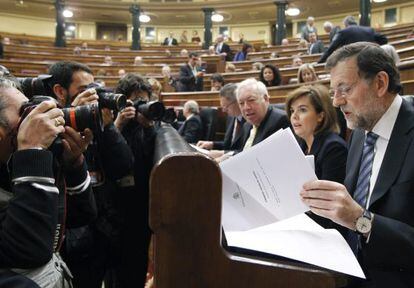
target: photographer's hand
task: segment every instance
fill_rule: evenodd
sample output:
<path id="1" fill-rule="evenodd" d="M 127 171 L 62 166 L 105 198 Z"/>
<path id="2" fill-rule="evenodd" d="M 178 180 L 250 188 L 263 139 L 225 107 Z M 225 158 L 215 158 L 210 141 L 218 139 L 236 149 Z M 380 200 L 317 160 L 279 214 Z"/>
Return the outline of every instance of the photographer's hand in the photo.
<path id="1" fill-rule="evenodd" d="M 129 106 L 119 113 L 115 121 L 115 125 L 121 132 L 124 127 L 130 120 L 135 118 L 136 110 L 133 106 Z"/>
<path id="2" fill-rule="evenodd" d="M 95 89 L 88 89 L 82 92 L 83 93 L 78 94 L 71 104 L 73 106 L 81 106 L 96 103 L 98 102 L 99 97 L 97 94 Z"/>
<path id="3" fill-rule="evenodd" d="M 113 115 L 112 110 L 111 110 L 107 108 L 103 108 L 101 109 L 102 119 L 104 127 L 113 122 Z"/>
<path id="4" fill-rule="evenodd" d="M 56 103 L 50 101 L 46 101 L 41 103 L 31 111 L 28 115 L 22 122 L 19 128 L 17 136 L 17 149 L 20 150 L 36 148 L 41 148 L 46 149 L 50 146 L 57 136 L 58 134 L 62 133 L 66 130 L 63 126 L 65 123 L 62 110 L 56 108 Z"/>
<path id="5" fill-rule="evenodd" d="M 85 152 L 90 142 L 92 141 L 93 135 L 92 131 L 88 128 L 83 131 L 83 136 L 78 132 L 72 128 L 66 125 L 65 131 L 62 135 L 63 139 L 62 140 L 64 150 L 63 153 L 63 162 L 66 167 L 77 167 L 82 164 L 83 158 L 83 152 Z"/>

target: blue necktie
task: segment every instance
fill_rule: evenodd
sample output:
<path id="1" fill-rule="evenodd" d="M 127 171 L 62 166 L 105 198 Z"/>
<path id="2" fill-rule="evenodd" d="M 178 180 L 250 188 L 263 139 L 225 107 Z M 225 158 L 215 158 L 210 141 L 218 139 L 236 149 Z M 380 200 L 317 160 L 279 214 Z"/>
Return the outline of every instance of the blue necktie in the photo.
<path id="1" fill-rule="evenodd" d="M 355 189 L 353 197 L 355 201 L 359 204 L 365 209 L 367 202 L 369 192 L 370 184 L 370 179 L 372 171 L 373 162 L 374 156 L 374 149 L 376 141 L 379 136 L 372 132 L 368 132 L 365 139 L 359 172 L 356 189 Z M 359 246 L 359 236 L 356 232 L 350 231 L 349 240 L 352 249 L 356 256 Z"/>
<path id="2" fill-rule="evenodd" d="M 374 148 L 377 138 L 378 140 L 378 135 L 372 132 L 368 132 L 365 141 L 362 155 L 361 162 L 357 184 L 353 197 L 355 201 L 359 204 L 365 209 L 367 203 L 366 203 L 369 190 L 370 186 L 370 179 L 372 170 L 374 155 Z"/>

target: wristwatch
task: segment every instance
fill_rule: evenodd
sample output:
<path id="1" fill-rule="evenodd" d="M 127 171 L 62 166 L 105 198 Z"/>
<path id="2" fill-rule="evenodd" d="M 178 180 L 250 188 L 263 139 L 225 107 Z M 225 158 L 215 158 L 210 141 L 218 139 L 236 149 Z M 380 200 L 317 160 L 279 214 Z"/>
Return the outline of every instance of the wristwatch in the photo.
<path id="1" fill-rule="evenodd" d="M 368 210 L 364 210 L 363 215 L 358 218 L 357 218 L 355 226 L 356 227 L 356 231 L 358 234 L 365 235 L 370 233 L 371 232 L 372 224 L 372 214 Z"/>

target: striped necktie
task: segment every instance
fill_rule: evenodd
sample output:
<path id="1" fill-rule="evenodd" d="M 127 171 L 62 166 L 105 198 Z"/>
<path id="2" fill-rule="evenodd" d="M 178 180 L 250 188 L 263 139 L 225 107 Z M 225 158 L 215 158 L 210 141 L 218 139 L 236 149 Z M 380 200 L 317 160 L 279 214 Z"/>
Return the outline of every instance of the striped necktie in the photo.
<path id="1" fill-rule="evenodd" d="M 372 132 L 368 132 L 365 141 L 362 154 L 361 162 L 357 184 L 353 197 L 355 201 L 365 209 L 367 205 L 366 201 L 367 201 L 369 193 L 371 173 L 372 173 L 373 160 L 375 155 L 374 151 L 375 143 L 379 136 Z M 360 248 L 360 237 L 355 231 L 350 231 L 348 237 L 348 241 L 355 255 L 358 256 L 358 251 Z"/>
<path id="2" fill-rule="evenodd" d="M 368 132 L 365 141 L 361 160 L 361 164 L 356 188 L 353 196 L 354 200 L 364 208 L 366 207 L 366 202 L 369 191 L 370 185 L 370 179 L 371 175 L 374 156 L 374 147 L 377 140 L 379 136 L 372 132 Z"/>

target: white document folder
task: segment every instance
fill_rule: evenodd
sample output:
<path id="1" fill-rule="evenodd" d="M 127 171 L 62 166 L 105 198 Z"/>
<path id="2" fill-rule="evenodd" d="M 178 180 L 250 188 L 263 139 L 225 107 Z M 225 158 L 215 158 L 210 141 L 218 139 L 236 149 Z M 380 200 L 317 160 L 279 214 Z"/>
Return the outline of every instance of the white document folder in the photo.
<path id="1" fill-rule="evenodd" d="M 363 271 L 349 246 L 337 230 L 325 229 L 304 214 L 309 208 L 302 202 L 299 194 L 305 182 L 317 179 L 312 166 L 306 159 L 290 129 L 285 129 L 277 132 L 260 143 L 220 164 L 223 181 L 223 189 L 222 222 L 228 245 L 277 255 L 297 260 L 361 278 L 365 278 Z"/>

